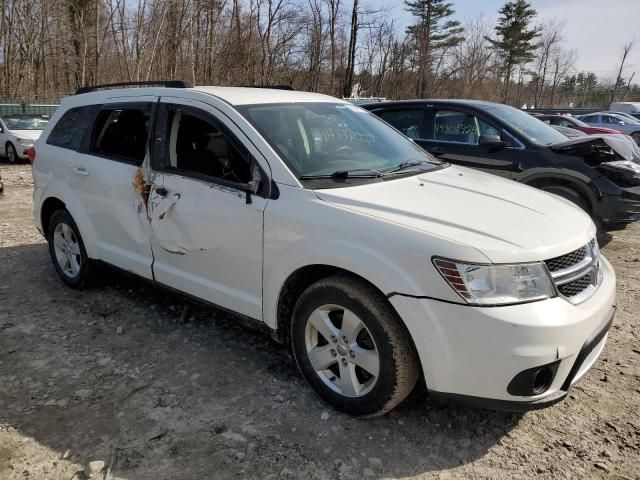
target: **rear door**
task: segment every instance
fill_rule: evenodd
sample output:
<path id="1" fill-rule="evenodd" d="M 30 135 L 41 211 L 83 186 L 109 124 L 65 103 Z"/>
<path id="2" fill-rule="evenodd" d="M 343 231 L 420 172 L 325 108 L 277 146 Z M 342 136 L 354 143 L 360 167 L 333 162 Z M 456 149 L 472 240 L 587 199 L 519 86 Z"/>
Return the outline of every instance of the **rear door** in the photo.
<path id="1" fill-rule="evenodd" d="M 375 112 L 378 116 L 408 137 L 415 141 L 425 138 L 424 123 L 424 107 L 409 107 L 407 106 L 380 110 Z"/>
<path id="2" fill-rule="evenodd" d="M 155 139 L 155 153 L 153 159 L 154 178 L 149 201 L 149 216 L 152 229 L 151 238 L 154 255 L 153 271 L 157 281 L 184 292 L 255 319 L 262 319 L 262 283 L 263 213 L 267 204 L 268 179 L 266 161 L 261 167 L 256 159 L 260 154 L 233 123 L 220 111 L 213 106 L 199 101 L 178 98 L 162 97 Z"/>
<path id="3" fill-rule="evenodd" d="M 136 174 L 148 153 L 148 146 L 157 96 L 127 97 L 127 103 L 117 99 L 93 106 L 88 118 L 91 125 L 86 125 L 87 117 L 78 117 L 79 124 L 71 126 L 76 129 L 90 128 L 77 154 L 62 153 L 62 158 L 66 165 L 72 189 L 78 196 L 88 215 L 96 235 L 96 248 L 101 259 L 116 266 L 151 279 L 152 255 L 143 201 L 134 186 Z"/>
<path id="4" fill-rule="evenodd" d="M 524 146 L 508 132 L 501 128 L 492 120 L 472 110 L 453 106 L 431 106 L 426 109 L 424 128 L 424 137 L 415 141 L 430 153 L 439 158 L 448 162 L 481 170 L 509 178 L 519 169 L 519 162 Z M 481 135 L 497 135 L 508 144 L 504 147 L 481 146 L 477 143 Z"/>

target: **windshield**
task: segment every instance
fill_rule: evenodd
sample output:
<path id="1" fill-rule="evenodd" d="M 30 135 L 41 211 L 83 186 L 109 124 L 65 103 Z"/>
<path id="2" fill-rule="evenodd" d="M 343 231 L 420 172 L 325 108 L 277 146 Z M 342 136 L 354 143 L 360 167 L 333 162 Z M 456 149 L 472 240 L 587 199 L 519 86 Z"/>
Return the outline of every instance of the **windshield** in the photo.
<path id="1" fill-rule="evenodd" d="M 421 170 L 434 168 L 442 163 L 433 158 L 400 133 L 370 113 L 358 107 L 348 104 L 319 103 L 297 103 L 242 106 L 238 108 L 280 155 L 283 160 L 299 178 L 334 174 L 338 172 L 350 172 L 349 177 L 361 177 L 401 170 L 403 166 L 421 165 Z"/>
<path id="2" fill-rule="evenodd" d="M 504 105 L 486 106 L 486 110 L 493 114 L 519 133 L 526 137 L 530 140 L 545 145 L 549 145 L 561 142 L 566 141 L 566 137 L 562 134 L 545 123 L 530 115 L 522 111 L 512 107 Z"/>
<path id="3" fill-rule="evenodd" d="M 40 117 L 18 116 L 12 117 L 3 117 L 4 122 L 6 126 L 9 130 L 43 130 L 46 126 L 48 122 L 48 119 Z"/>

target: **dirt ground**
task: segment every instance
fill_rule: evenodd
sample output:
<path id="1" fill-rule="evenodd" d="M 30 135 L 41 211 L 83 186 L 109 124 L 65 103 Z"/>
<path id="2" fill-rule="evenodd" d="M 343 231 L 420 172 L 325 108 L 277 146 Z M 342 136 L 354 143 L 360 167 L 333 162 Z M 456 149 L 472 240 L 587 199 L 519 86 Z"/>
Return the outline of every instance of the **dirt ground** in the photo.
<path id="1" fill-rule="evenodd" d="M 640 479 L 640 348 L 637 325 L 640 308 L 640 224 L 618 233 L 604 250 L 618 272 L 618 313 L 602 358 L 564 402 L 545 410 L 520 415 L 434 405 L 420 388 L 403 405 L 380 419 L 358 420 L 336 412 L 323 403 L 303 381 L 286 349 L 260 333 L 239 326 L 230 315 L 189 305 L 182 300 L 133 277 L 105 269 L 97 286 L 83 292 L 66 288 L 53 271 L 46 244 L 32 224 L 32 186 L 30 166 L 0 165 L 6 195 L 0 198 L 0 479 L 85 479 L 82 471 L 89 462 L 104 461 L 104 469 L 92 478 L 131 479 L 359 479 L 426 478 L 452 479 L 591 478 Z"/>

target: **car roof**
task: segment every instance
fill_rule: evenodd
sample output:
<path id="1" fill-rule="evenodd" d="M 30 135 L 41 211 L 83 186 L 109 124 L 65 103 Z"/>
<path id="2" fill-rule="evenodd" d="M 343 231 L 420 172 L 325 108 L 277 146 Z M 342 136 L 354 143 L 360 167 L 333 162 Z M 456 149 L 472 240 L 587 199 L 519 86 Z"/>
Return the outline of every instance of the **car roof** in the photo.
<path id="1" fill-rule="evenodd" d="M 0 115 L 0 118 L 33 118 L 35 117 L 43 119 L 49 119 L 51 115 L 47 114 L 42 114 L 36 113 L 32 114 L 26 113 L 18 113 L 14 114 L 6 114 Z"/>
<path id="2" fill-rule="evenodd" d="M 236 87 L 206 86 L 198 86 L 189 88 L 140 87 L 132 88 L 122 88 L 99 90 L 66 97 L 63 101 L 75 105 L 81 105 L 94 102 L 98 102 L 116 97 L 139 96 L 149 95 L 154 96 L 169 96 L 180 97 L 195 93 L 202 93 L 214 96 L 234 106 L 256 104 L 318 102 L 333 103 L 348 103 L 335 97 L 316 93 L 270 88 Z"/>
<path id="3" fill-rule="evenodd" d="M 465 106 L 473 106 L 479 108 L 484 108 L 504 105 L 499 103 L 487 101 L 470 99 L 415 99 L 411 100 L 406 100 L 388 101 L 358 105 L 361 107 L 371 109 L 376 108 L 398 106 L 418 105 L 439 104 L 443 104 Z"/>

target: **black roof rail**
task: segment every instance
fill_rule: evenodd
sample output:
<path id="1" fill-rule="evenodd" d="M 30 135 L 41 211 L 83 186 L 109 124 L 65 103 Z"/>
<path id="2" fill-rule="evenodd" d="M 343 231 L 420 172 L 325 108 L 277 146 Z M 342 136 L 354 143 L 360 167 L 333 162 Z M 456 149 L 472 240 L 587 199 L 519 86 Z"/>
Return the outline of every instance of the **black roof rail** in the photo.
<path id="1" fill-rule="evenodd" d="M 168 88 L 191 88 L 194 86 L 191 82 L 179 80 L 157 80 L 153 81 L 138 81 L 115 83 L 81 87 L 76 90 L 75 95 L 86 93 L 102 89 L 117 87 L 144 86 L 160 86 Z"/>
<path id="2" fill-rule="evenodd" d="M 256 88 L 273 89 L 286 90 L 293 91 L 295 90 L 292 85 L 289 85 L 283 84 L 281 85 L 240 85 L 240 87 L 249 88 Z"/>

